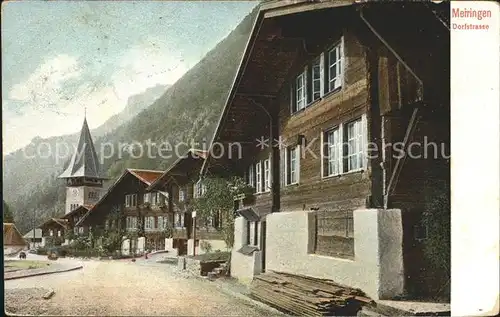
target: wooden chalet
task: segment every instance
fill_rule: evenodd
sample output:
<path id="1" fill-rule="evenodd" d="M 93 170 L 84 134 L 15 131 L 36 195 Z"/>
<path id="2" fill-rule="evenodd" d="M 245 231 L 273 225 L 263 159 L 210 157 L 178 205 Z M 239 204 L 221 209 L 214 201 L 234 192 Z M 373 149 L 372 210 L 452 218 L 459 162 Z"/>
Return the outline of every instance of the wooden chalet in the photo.
<path id="1" fill-rule="evenodd" d="M 241 201 L 239 209 L 254 216 L 250 222 L 258 222 L 260 215 L 267 215 L 268 223 L 259 247 L 263 251 L 262 268 L 333 279 L 355 287 L 366 287 L 373 298 L 390 298 L 406 292 L 414 296 L 421 295 L 425 284 L 439 279 L 441 273 L 432 270 L 423 253 L 426 236 L 421 221 L 423 212 L 428 211 L 439 196 L 449 196 L 449 161 L 441 150 L 449 154 L 450 96 L 449 77 L 449 30 L 443 23 L 449 16 L 449 4 L 413 3 L 380 3 L 349 1 L 263 1 L 214 136 L 211 154 L 204 163 L 202 173 L 206 175 L 239 175 L 255 188 L 255 192 Z M 393 267 L 391 274 L 379 273 L 372 278 L 362 275 L 371 270 L 365 257 L 372 256 L 365 242 L 376 226 L 387 236 L 374 239 L 387 239 L 397 255 L 390 259 L 380 255 L 373 258 L 378 264 L 374 271 Z M 434 142 L 438 149 L 423 158 L 425 142 Z M 398 155 L 397 143 L 406 152 L 412 151 L 413 157 Z M 363 227 L 373 211 L 377 223 Z M 381 221 L 388 221 L 395 231 L 387 231 Z"/>
<path id="2" fill-rule="evenodd" d="M 69 225 L 68 220 L 60 218 L 50 218 L 38 227 L 38 228 L 42 230 L 42 245 L 46 246 L 50 246 L 52 243 L 55 247 L 63 244 L 65 239 L 65 232 L 69 229 Z M 47 242 L 47 239 L 52 240 L 52 242 Z"/>
<path id="3" fill-rule="evenodd" d="M 80 205 L 60 218 L 67 221 L 67 226 L 68 230 L 72 230 L 73 232 L 72 236 L 76 237 L 78 236 L 85 235 L 89 233 L 89 226 L 77 226 L 76 224 L 92 209 L 94 205 Z M 66 241 L 69 242 L 71 241 Z"/>
<path id="4" fill-rule="evenodd" d="M 193 231 L 193 223 L 192 212 L 194 211 L 191 204 L 193 199 L 203 194 L 204 187 L 200 179 L 199 174 L 203 163 L 207 157 L 207 152 L 202 150 L 190 149 L 186 154 L 179 158 L 152 184 L 147 190 L 167 192 L 169 198 L 169 209 L 173 217 L 173 236 L 172 247 L 177 250 L 179 255 L 189 254 L 193 253 L 193 243 L 198 250 L 200 244 L 200 240 L 206 240 L 213 245 L 214 249 L 226 247 L 220 247 L 223 239 L 217 228 L 221 225 L 221 217 L 215 217 L 206 223 L 204 223 L 199 219 L 197 219 L 196 229 L 196 236 Z M 197 253 L 202 252 L 201 248 Z"/>
<path id="5" fill-rule="evenodd" d="M 112 185 L 104 195 L 79 221 L 75 226 L 92 227 L 98 229 L 108 229 L 117 227 L 124 228 L 128 236 L 133 237 L 129 242 L 130 243 L 128 249 L 132 249 L 142 253 L 146 250 L 163 249 L 164 240 L 159 237 L 158 233 L 166 229 L 168 222 L 167 204 L 168 198 L 164 192 L 150 191 L 146 189 L 159 177 L 163 174 L 163 171 L 135 169 L 126 169 L 116 182 Z"/>

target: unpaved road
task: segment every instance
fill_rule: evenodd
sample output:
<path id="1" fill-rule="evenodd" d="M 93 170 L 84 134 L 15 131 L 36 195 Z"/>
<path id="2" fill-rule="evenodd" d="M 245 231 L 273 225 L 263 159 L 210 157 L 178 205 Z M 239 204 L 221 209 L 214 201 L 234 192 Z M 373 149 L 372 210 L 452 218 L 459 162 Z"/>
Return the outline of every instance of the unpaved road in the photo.
<path id="1" fill-rule="evenodd" d="M 175 266 L 164 264 L 156 264 L 134 263 L 130 261 L 95 261 L 83 261 L 84 269 L 76 271 L 5 281 L 6 297 L 6 306 L 7 310 L 16 314 L 45 315 L 91 315 L 108 316 L 112 315 L 157 316 L 179 315 L 200 316 L 214 315 L 233 316 L 270 316 L 271 312 L 240 299 L 225 294 L 218 290 L 211 282 L 188 277 L 176 271 Z M 43 290 L 20 290 L 29 288 L 38 288 L 53 289 L 56 294 L 48 301 L 39 297 Z"/>

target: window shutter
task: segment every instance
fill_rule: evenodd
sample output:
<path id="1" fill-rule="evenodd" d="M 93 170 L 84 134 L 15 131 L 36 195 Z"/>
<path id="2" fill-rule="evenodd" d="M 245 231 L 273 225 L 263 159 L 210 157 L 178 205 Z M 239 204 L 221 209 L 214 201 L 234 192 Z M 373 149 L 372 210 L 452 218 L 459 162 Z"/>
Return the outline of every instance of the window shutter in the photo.
<path id="1" fill-rule="evenodd" d="M 344 144 L 345 140 L 343 128 L 344 128 L 344 124 L 340 124 L 338 129 L 339 137 L 339 174 L 342 174 L 344 171 L 344 154 L 345 156 L 344 149 Z"/>
<path id="2" fill-rule="evenodd" d="M 304 84 L 303 94 L 304 100 L 304 108 L 306 107 L 309 101 L 308 97 L 308 93 L 309 89 L 308 88 L 309 86 L 308 81 L 309 83 L 308 76 L 308 71 L 309 67 L 306 65 L 304 68 L 304 78 L 303 76 Z"/>
<path id="3" fill-rule="evenodd" d="M 323 52 L 320 56 L 320 96 L 321 98 L 324 96 L 325 92 L 325 55 Z"/>
<path id="4" fill-rule="evenodd" d="M 362 143 L 362 158 L 363 168 L 367 169 L 368 159 L 368 135 L 367 118 L 366 114 L 363 114 L 361 118 L 361 123 Z"/>
<path id="5" fill-rule="evenodd" d="M 324 174 L 325 168 L 324 164 L 325 162 L 325 158 L 324 147 L 325 149 L 324 136 L 325 133 L 322 129 L 320 132 L 320 158 L 321 174 L 320 174 L 322 178 L 325 176 L 325 172 Z"/>
<path id="6" fill-rule="evenodd" d="M 297 183 L 300 182 L 300 176 L 301 160 L 301 156 L 302 152 L 301 149 L 301 145 L 297 145 L 295 149 L 296 153 L 296 181 Z"/>
<path id="7" fill-rule="evenodd" d="M 345 71 L 346 67 L 345 62 L 346 60 L 344 52 L 344 36 L 341 37 L 340 48 L 340 53 L 341 69 L 340 67 L 341 76 L 340 83 L 343 88 L 345 85 Z"/>
<path id="8" fill-rule="evenodd" d="M 281 187 L 284 187 L 286 184 L 286 149 L 285 147 L 281 147 L 280 150 L 280 183 Z"/>
<path id="9" fill-rule="evenodd" d="M 294 77 L 294 78 L 290 84 L 290 112 L 293 113 L 296 111 L 296 98 L 295 83 L 296 77 Z"/>
<path id="10" fill-rule="evenodd" d="M 311 102 L 313 98 L 312 93 L 312 82 L 313 78 L 312 73 L 312 66 L 311 68 L 308 64 L 306 67 L 305 65 L 305 78 L 304 76 L 306 91 L 306 105 L 310 102 Z"/>

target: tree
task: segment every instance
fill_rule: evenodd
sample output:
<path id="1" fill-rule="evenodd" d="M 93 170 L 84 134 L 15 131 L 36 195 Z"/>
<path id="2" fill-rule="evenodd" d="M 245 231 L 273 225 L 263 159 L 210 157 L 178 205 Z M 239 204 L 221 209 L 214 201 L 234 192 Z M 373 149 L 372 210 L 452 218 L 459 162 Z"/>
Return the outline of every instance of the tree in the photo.
<path id="1" fill-rule="evenodd" d="M 216 217 L 219 212 L 222 219 L 222 223 L 219 229 L 222 232 L 224 241 L 229 248 L 233 247 L 234 239 L 234 200 L 236 196 L 248 192 L 250 188 L 241 177 L 232 177 L 230 178 L 207 178 L 202 181 L 206 189 L 205 193 L 201 197 L 194 199 L 192 206 L 197 213 L 197 217 L 204 222 L 208 222 L 212 217 Z"/>
<path id="2" fill-rule="evenodd" d="M 6 223 L 13 223 L 14 221 L 14 217 L 9 207 L 6 203 L 7 202 L 3 201 L 3 222 Z"/>

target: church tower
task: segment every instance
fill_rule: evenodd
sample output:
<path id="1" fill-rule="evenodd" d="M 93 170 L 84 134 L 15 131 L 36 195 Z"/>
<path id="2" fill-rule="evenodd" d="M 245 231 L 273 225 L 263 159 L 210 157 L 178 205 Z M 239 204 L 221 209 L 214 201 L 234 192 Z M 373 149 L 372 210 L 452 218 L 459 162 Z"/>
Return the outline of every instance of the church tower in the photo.
<path id="1" fill-rule="evenodd" d="M 76 150 L 67 168 L 59 177 L 66 180 L 66 197 L 65 214 L 67 214 L 81 205 L 93 205 L 101 198 L 104 193 L 103 183 L 106 179 L 101 173 L 101 167 L 94 146 L 86 118 L 84 118 L 83 126 L 81 130 L 80 136 Z"/>

